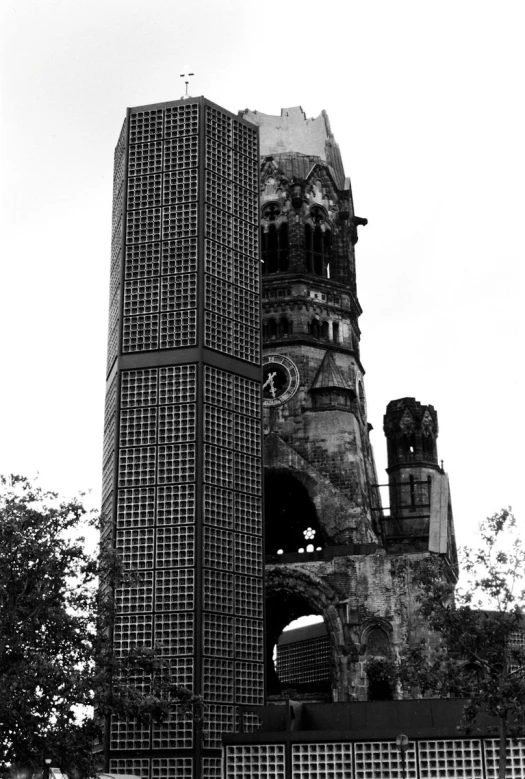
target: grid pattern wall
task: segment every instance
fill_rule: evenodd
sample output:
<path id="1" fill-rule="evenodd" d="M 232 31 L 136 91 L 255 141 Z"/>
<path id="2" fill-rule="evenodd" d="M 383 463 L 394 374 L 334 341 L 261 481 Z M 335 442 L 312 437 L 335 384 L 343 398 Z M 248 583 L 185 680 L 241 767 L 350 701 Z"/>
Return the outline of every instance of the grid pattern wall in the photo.
<path id="1" fill-rule="evenodd" d="M 282 744 L 274 745 L 248 745 L 227 747 L 225 751 L 225 776 L 229 779 L 245 779 L 249 777 L 253 779 L 285 779 L 285 750 Z"/>
<path id="2" fill-rule="evenodd" d="M 203 552 L 203 589 L 204 597 L 203 668 L 204 700 L 209 703 L 208 741 L 211 745 L 220 746 L 220 732 L 233 729 L 233 704 L 263 704 L 264 678 L 262 647 L 262 629 L 263 625 L 261 463 L 260 384 L 205 364 L 204 369 L 204 425 Z"/>
<path id="3" fill-rule="evenodd" d="M 206 106 L 205 199 L 205 324 L 204 341 L 206 346 L 256 364 L 260 362 L 259 269 L 258 224 L 258 163 L 257 130 L 246 126 L 211 106 Z"/>
<path id="4" fill-rule="evenodd" d="M 506 779 L 519 779 L 525 776 L 525 739 L 509 739 L 507 744 L 506 761 Z M 498 775 L 499 747 L 498 741 L 494 739 L 484 741 L 484 747 L 486 770 L 486 779 L 497 779 Z"/>
<path id="5" fill-rule="evenodd" d="M 353 759 L 351 743 L 314 743 L 312 744 L 297 744 L 292 746 L 293 777 L 299 779 L 341 779 L 352 776 L 352 765 Z"/>
<path id="6" fill-rule="evenodd" d="M 125 567 L 141 573 L 130 585 L 119 587 L 116 594 L 118 610 L 114 633 L 114 649 L 122 655 L 138 645 L 157 646 L 163 656 L 177 666 L 177 680 L 193 689 L 194 653 L 196 482 L 195 452 L 197 431 L 197 366 L 192 364 L 127 371 L 121 373 L 120 401 L 118 493 L 115 543 Z M 202 692 L 206 703 L 204 737 L 208 748 L 220 748 L 222 732 L 234 730 L 236 704 L 259 705 L 263 703 L 264 679 L 262 648 L 263 615 L 260 384 L 211 366 L 204 366 L 203 434 L 204 438 L 204 483 L 202 501 L 203 539 L 203 597 Z M 111 749 L 192 749 L 192 722 L 173 718 L 162 729 L 155 725 L 152 732 L 119 723 L 112 728 Z"/>
<path id="7" fill-rule="evenodd" d="M 125 260 L 123 306 L 122 351 L 128 353 L 193 346 L 197 341 L 197 292 L 198 178 L 199 104 L 188 102 L 182 105 L 134 112 L 130 118 L 128 173 L 126 200 Z"/>
<path id="8" fill-rule="evenodd" d="M 135 571 L 132 580 L 116 589 L 117 613 L 114 630 L 114 649 L 121 657 L 136 646 L 157 647 L 179 684 L 194 689 L 195 527 L 195 477 L 197 365 L 191 364 L 122 371 L 120 380 L 119 458 L 115 545 L 125 568 Z M 169 749 L 178 750 L 191 749 L 193 745 L 193 723 L 187 717 L 177 716 L 174 711 L 169 721 L 146 728 L 135 723 L 112 722 L 110 745 L 112 750 L 140 749 L 145 750 Z M 108 396 L 108 410 L 116 405 L 116 387 Z M 137 687 L 144 683 L 137 678 Z"/>
<path id="9" fill-rule="evenodd" d="M 112 505 L 114 484 L 116 419 L 117 377 L 115 373 L 106 385 L 105 410 L 103 444 L 103 464 L 102 487 L 103 527 L 106 536 L 110 533 L 112 518 Z"/>
<path id="10" fill-rule="evenodd" d="M 121 291 L 120 285 L 123 244 L 124 202 L 127 119 L 123 125 L 115 151 L 114 158 L 112 229 L 109 306 L 107 365 L 108 374 L 118 354 L 119 323 Z"/>
<path id="11" fill-rule="evenodd" d="M 260 361 L 258 210 L 258 158 L 257 129 L 246 126 L 212 106 L 206 106 L 206 129 L 204 166 L 205 192 L 199 192 L 199 104 L 188 102 L 180 106 L 136 112 L 130 115 L 129 151 L 127 190 L 124 194 L 124 166 L 118 163 L 123 178 L 114 195 L 114 229 L 122 234 L 124 199 L 126 208 L 125 276 L 122 350 L 126 353 L 195 345 L 197 338 L 197 289 L 195 272 L 197 267 L 198 199 L 205 199 L 204 233 L 206 238 L 205 261 L 205 345 L 256 364 Z M 120 308 L 119 293 L 113 300 L 113 318 Z"/>
<path id="12" fill-rule="evenodd" d="M 117 486 L 113 541 L 125 568 L 135 573 L 130 581 L 117 587 L 113 647 L 120 657 L 138 646 L 156 647 L 180 684 L 204 695 L 203 745 L 220 750 L 222 733 L 235 730 L 238 704 L 263 704 L 262 620 L 263 607 L 260 383 L 222 370 L 196 364 L 141 367 L 143 356 L 132 370 L 123 370 L 113 390 L 105 437 L 105 503 L 111 504 L 113 481 Z M 133 354 L 201 345 L 260 366 L 258 214 L 258 131 L 204 102 L 189 100 L 180 104 L 131 111 L 116 153 L 108 362 L 112 365 L 118 353 Z M 115 768 L 146 777 L 193 776 L 194 722 L 173 712 L 167 721 L 149 726 L 114 719 L 111 726 L 110 747 Z M 203 775 L 220 776 L 222 760 L 208 756 Z M 125 750 L 147 751 L 149 759 L 132 765 Z M 144 691 L 151 681 L 139 675 L 131 682 Z M 202 632 L 195 611 L 202 587 Z M 197 582 L 198 555 L 202 555 L 202 580 Z M 202 393 L 196 383 L 204 371 Z M 196 689 L 195 680 L 201 677 L 202 689 Z"/>
<path id="13" fill-rule="evenodd" d="M 419 753 L 420 779 L 431 779 L 445 775 L 453 779 L 474 779 L 478 777 L 483 777 L 481 742 L 477 740 L 436 740 L 432 741 L 420 741 L 418 745 Z"/>
<path id="14" fill-rule="evenodd" d="M 141 777 L 141 779 L 149 779 L 150 773 L 150 760 L 146 758 L 130 758 L 126 759 L 110 759 L 109 764 L 109 769 L 111 772 L 129 774 Z"/>
<path id="15" fill-rule="evenodd" d="M 270 777 L 285 777 L 290 779 L 403 779 L 447 778 L 452 779 L 498 779 L 498 742 L 494 739 L 466 739 L 459 739 L 411 741 L 406 753 L 405 774 L 400 755 L 394 741 L 300 743 L 290 744 L 291 773 L 285 773 L 285 744 L 265 744 L 227 746 L 224 751 L 224 779 L 235 779 L 246 776 L 263 778 Z M 507 746 L 506 765 L 506 779 L 522 779 L 525 775 L 525 739 L 510 739 Z"/>
<path id="16" fill-rule="evenodd" d="M 151 779 L 192 779 L 193 775 L 193 757 L 171 757 L 169 758 L 153 758 L 151 761 Z"/>
<path id="17" fill-rule="evenodd" d="M 381 742 L 359 742 L 354 744 L 354 779 L 370 779 L 374 777 L 389 777 L 389 779 L 405 779 L 401 758 L 394 742 Z M 413 742 L 406 753 L 406 779 L 417 779 L 416 755 Z"/>
<path id="18" fill-rule="evenodd" d="M 331 653 L 330 640 L 328 636 L 322 636 L 313 639 L 277 646 L 277 673 L 282 683 L 303 683 L 319 681 L 329 681 L 331 677 Z"/>

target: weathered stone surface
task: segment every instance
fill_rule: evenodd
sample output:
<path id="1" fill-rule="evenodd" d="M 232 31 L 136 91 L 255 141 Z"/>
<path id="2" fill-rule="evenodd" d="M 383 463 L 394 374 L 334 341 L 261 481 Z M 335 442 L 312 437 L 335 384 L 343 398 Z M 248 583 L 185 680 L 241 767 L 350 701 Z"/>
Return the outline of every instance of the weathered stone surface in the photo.
<path id="1" fill-rule="evenodd" d="M 277 487 L 298 499 L 279 502 L 274 494 L 267 494 L 266 533 L 275 548 L 281 537 L 298 548 L 286 548 L 280 564 L 278 548 L 270 550 L 272 563 L 267 565 L 268 659 L 280 631 L 295 617 L 313 613 L 323 616 L 330 639 L 333 701 L 368 698 L 369 690 L 365 669 L 368 658 L 378 652 L 393 657 L 405 642 L 419 639 L 425 627 L 417 618 L 417 604 L 410 586 L 410 562 L 427 553 L 432 481 L 440 474 L 435 443 L 438 431 L 436 410 L 407 397 L 389 404 L 385 421 L 391 478 L 390 502 L 395 514 L 384 516 L 374 487 L 378 482 L 370 440 L 363 369 L 359 349 L 361 308 L 357 296 L 355 254 L 358 227 L 367 221 L 356 216 L 349 181 L 344 175 L 341 159 L 325 113 L 316 119 L 307 119 L 301 108 L 293 108 L 276 117 L 249 111 L 243 114 L 261 128 L 261 225 L 263 264 L 263 344 L 265 356 L 283 355 L 295 364 L 299 378 L 297 390 L 286 402 L 270 404 L 264 411 L 264 449 L 268 491 Z M 453 535 L 449 506 L 434 504 L 432 543 L 442 552 Z M 270 659 L 269 676 L 276 676 Z M 301 516 L 308 517 L 302 530 Z"/>

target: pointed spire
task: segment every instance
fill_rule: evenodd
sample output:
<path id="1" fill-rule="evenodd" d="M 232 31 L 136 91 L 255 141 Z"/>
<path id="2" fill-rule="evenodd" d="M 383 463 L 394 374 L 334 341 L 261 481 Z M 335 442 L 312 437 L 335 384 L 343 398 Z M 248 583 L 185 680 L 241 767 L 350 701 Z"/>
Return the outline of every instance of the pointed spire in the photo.
<path id="1" fill-rule="evenodd" d="M 326 353 L 311 386 L 310 390 L 331 389 L 339 389 L 348 390 L 352 389 L 345 380 L 343 374 L 336 364 L 333 356 L 331 352 Z"/>

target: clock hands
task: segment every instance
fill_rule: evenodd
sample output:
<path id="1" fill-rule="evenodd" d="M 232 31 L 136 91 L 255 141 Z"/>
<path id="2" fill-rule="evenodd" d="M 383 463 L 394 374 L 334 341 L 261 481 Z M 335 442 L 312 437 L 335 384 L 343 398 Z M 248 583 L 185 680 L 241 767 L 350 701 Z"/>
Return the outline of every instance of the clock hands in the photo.
<path id="1" fill-rule="evenodd" d="M 277 375 L 276 371 L 268 374 L 268 377 L 266 381 L 263 385 L 263 391 L 269 384 L 269 388 L 270 394 L 273 396 L 271 397 L 275 399 L 277 390 L 274 384 L 273 378 Z"/>
<path id="2" fill-rule="evenodd" d="M 262 390 L 264 407 L 268 408 L 283 404 L 290 400 L 292 396 L 296 393 L 299 383 L 299 375 L 298 370 L 294 363 L 288 358 L 283 355 L 277 354 L 270 354 L 264 356 L 263 365 Z"/>

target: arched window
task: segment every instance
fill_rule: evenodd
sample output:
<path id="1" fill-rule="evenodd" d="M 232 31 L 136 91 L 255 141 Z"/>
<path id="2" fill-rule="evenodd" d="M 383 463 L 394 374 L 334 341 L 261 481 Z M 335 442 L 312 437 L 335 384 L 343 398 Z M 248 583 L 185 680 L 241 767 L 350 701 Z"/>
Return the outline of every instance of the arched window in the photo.
<path id="1" fill-rule="evenodd" d="M 278 267 L 279 271 L 284 272 L 288 270 L 289 266 L 289 248 L 288 225 L 285 221 L 280 225 L 279 234 L 278 259 Z"/>
<path id="2" fill-rule="evenodd" d="M 305 224 L 304 230 L 305 242 L 305 265 L 308 273 L 313 273 L 313 258 L 312 235 L 312 229 L 310 224 Z"/>
<path id="3" fill-rule="evenodd" d="M 286 222 L 282 222 L 280 226 L 273 223 L 269 224 L 267 230 L 263 227 L 261 231 L 261 255 L 263 264 L 262 269 L 263 274 L 270 274 L 287 271 L 289 266 L 289 251 L 288 226 Z"/>
<path id="4" fill-rule="evenodd" d="M 290 552 L 305 554 L 315 551 L 323 545 L 321 534 L 321 529 L 314 504 L 305 486 L 293 476 L 277 472 L 270 471 L 265 473 L 264 483 L 265 497 L 265 534 L 266 554 L 276 554 Z"/>
<path id="5" fill-rule="evenodd" d="M 326 340 L 330 339 L 329 338 L 329 324 L 327 321 L 323 321 L 323 322 L 321 326 L 321 337 Z"/>
<path id="6" fill-rule="evenodd" d="M 338 343 L 340 342 L 339 329 L 339 323 L 335 322 L 333 322 L 332 327 L 333 339 L 334 343 Z"/>
<path id="7" fill-rule="evenodd" d="M 362 381 L 358 381 L 358 395 L 361 406 L 364 412 L 366 403 L 365 398 L 364 387 Z"/>
<path id="8" fill-rule="evenodd" d="M 265 554 L 279 557 L 288 553 L 307 559 L 324 546 L 321 527 L 314 502 L 307 487 L 292 474 L 284 471 L 264 469 L 264 506 Z M 307 653 L 312 642 L 307 642 L 305 649 L 294 646 L 294 655 L 308 673 L 292 674 L 288 667 L 279 679 L 273 660 L 274 649 L 284 628 L 297 618 L 320 612 L 311 602 L 307 602 L 301 594 L 286 587 L 280 591 L 267 592 L 265 642 L 267 685 L 270 693 L 279 692 L 283 687 L 293 687 L 300 691 L 308 692 L 308 685 L 315 685 L 310 691 L 330 690 L 332 674 L 330 640 L 322 636 L 318 653 Z M 281 663 L 281 673 L 285 664 Z"/>
<path id="9" fill-rule="evenodd" d="M 374 701 L 383 700 L 393 700 L 393 685 L 392 664 L 390 657 L 390 642 L 387 634 L 380 626 L 373 626 L 366 633 L 366 665 L 368 681 L 368 700 Z"/>
<path id="10" fill-rule="evenodd" d="M 278 329 L 280 335 L 286 336 L 292 333 L 292 324 L 290 320 L 283 316 L 280 320 Z"/>
<path id="11" fill-rule="evenodd" d="M 410 474 L 409 477 L 410 504 L 411 510 L 415 510 L 416 502 L 416 489 L 415 480 L 413 474 Z"/>
<path id="12" fill-rule="evenodd" d="M 276 225 L 272 224 L 268 228 L 267 233 L 263 232 L 262 255 L 264 266 L 264 272 L 268 274 L 275 273 L 278 269 L 278 237 Z"/>
<path id="13" fill-rule="evenodd" d="M 422 439 L 422 445 L 423 455 L 427 458 L 432 458 L 433 454 L 433 440 L 431 435 L 423 432 Z"/>
<path id="14" fill-rule="evenodd" d="M 328 278 L 330 278 L 330 264 L 332 249 L 332 236 L 331 231 L 327 229 L 323 234 L 323 263 L 324 275 Z"/>
<path id="15" fill-rule="evenodd" d="M 329 266 L 331 255 L 331 232 L 326 222 L 326 214 L 323 208 L 319 206 L 314 206 L 311 210 L 310 215 L 312 220 L 312 224 L 309 223 L 305 224 L 305 264 L 309 273 L 324 277 L 329 277 Z"/>
<path id="16" fill-rule="evenodd" d="M 373 656 L 388 657 L 390 650 L 390 643 L 386 632 L 381 627 L 375 626 L 367 631 L 366 640 L 366 652 L 367 656 Z"/>
<path id="17" fill-rule="evenodd" d="M 403 433 L 399 440 L 399 459 L 402 461 L 410 461 L 415 459 L 415 435 L 413 434 Z"/>
<path id="18" fill-rule="evenodd" d="M 456 684 L 457 684 L 456 690 L 453 692 L 459 697 L 473 697 L 478 691 L 484 677 L 484 671 L 481 666 L 474 662 L 468 662 L 460 670 Z"/>
<path id="19" fill-rule="evenodd" d="M 316 338 L 320 338 L 320 327 L 319 320 L 315 319 L 311 320 L 309 327 L 309 334 Z"/>
<path id="20" fill-rule="evenodd" d="M 317 225 L 314 229 L 313 234 L 313 270 L 316 275 L 320 276 L 324 276 L 324 254 L 323 249 L 324 245 L 323 234 L 321 227 Z"/>

